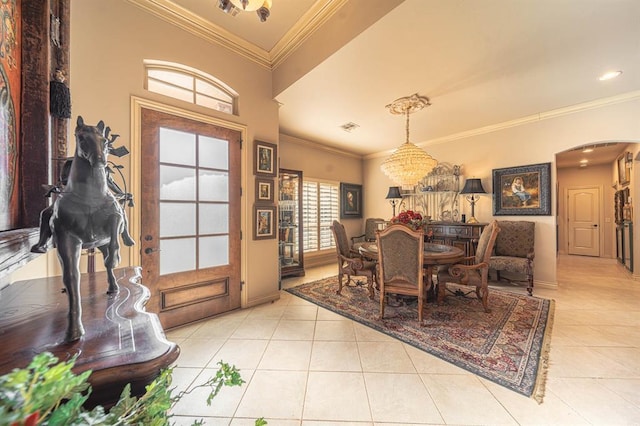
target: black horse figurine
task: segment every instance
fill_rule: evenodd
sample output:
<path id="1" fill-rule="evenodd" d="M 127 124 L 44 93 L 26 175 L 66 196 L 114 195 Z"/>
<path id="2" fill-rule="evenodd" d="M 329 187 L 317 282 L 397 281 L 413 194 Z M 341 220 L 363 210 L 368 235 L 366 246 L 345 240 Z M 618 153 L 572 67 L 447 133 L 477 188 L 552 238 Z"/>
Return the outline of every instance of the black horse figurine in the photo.
<path id="1" fill-rule="evenodd" d="M 40 241 L 30 249 L 35 252 L 44 252 L 48 238 L 52 237 L 63 272 L 62 276 L 69 303 L 68 322 L 65 338 L 66 343 L 78 340 L 84 333 L 81 316 L 80 283 L 80 257 L 82 249 L 98 248 L 102 252 L 108 278 L 108 294 L 118 293 L 118 286 L 113 270 L 120 263 L 120 248 L 119 239 L 121 235 L 125 245 L 130 246 L 135 244 L 128 231 L 127 219 L 123 209 L 110 189 L 109 178 L 107 171 L 107 158 L 111 142 L 105 136 L 105 126 L 101 120 L 96 126 L 85 125 L 83 119 L 79 115 L 75 131 L 76 145 L 75 155 L 68 166 L 68 176 L 52 207 L 45 209 L 41 214 L 41 232 Z"/>

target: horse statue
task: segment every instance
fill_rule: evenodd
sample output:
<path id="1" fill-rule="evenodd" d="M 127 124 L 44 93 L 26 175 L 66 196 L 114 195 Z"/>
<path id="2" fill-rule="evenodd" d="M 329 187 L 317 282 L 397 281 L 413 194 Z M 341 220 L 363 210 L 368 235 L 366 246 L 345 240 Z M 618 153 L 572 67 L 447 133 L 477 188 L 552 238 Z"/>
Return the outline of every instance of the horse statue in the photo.
<path id="1" fill-rule="evenodd" d="M 98 248 L 103 254 L 108 280 L 107 294 L 116 294 L 119 290 L 113 269 L 120 263 L 120 248 L 119 239 L 121 235 L 125 245 L 132 246 L 134 242 L 129 233 L 127 219 L 123 208 L 112 192 L 115 182 L 110 182 L 107 163 L 107 159 L 111 144 L 115 138 L 108 139 L 109 128 L 101 121 L 95 126 L 85 125 L 83 118 L 79 115 L 75 131 L 76 147 L 73 159 L 64 166 L 68 171 L 65 182 L 53 204 L 41 212 L 40 241 L 31 248 L 31 252 L 45 252 L 47 240 L 51 237 L 56 248 L 63 272 L 62 278 L 69 301 L 68 322 L 65 338 L 65 342 L 72 342 L 81 338 L 84 333 L 81 316 L 80 283 L 80 257 L 82 249 Z"/>

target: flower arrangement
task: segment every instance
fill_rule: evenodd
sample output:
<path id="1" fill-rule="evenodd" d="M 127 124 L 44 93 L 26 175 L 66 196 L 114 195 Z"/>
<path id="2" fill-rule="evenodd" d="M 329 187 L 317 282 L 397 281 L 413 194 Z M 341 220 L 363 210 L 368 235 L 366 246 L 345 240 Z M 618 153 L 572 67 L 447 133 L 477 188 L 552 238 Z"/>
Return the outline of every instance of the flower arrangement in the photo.
<path id="1" fill-rule="evenodd" d="M 428 223 L 428 219 L 424 218 L 419 212 L 415 212 L 411 210 L 407 210 L 401 212 L 396 216 L 389 221 L 393 224 L 399 223 L 407 226 L 414 230 L 422 229 Z"/>

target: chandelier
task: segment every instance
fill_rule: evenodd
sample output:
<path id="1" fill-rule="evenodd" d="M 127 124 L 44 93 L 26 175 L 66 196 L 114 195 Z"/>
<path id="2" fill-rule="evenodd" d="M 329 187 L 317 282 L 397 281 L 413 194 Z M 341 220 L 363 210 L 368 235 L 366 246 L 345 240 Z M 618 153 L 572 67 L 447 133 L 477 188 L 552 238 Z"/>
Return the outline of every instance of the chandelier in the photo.
<path id="1" fill-rule="evenodd" d="M 422 149 L 409 141 L 409 114 L 420 110 L 431 105 L 428 98 L 414 94 L 408 97 L 399 98 L 387 106 L 391 114 L 397 115 L 404 114 L 406 118 L 406 142 L 394 151 L 381 165 L 381 170 L 391 179 L 398 184 L 406 188 L 414 186 L 437 165 L 437 161 Z"/>
<path id="2" fill-rule="evenodd" d="M 265 22 L 270 15 L 270 9 L 272 5 L 272 0 L 218 0 L 218 6 L 221 10 L 234 16 L 236 16 L 239 11 L 256 11 L 257 14 L 261 22 Z"/>

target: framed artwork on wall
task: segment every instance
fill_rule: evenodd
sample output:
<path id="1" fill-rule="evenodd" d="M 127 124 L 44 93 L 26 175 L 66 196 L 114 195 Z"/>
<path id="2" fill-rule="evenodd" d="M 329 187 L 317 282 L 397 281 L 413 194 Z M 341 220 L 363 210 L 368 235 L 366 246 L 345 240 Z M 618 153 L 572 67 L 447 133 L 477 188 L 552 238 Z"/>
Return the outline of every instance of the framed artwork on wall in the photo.
<path id="1" fill-rule="evenodd" d="M 629 152 L 625 152 L 618 157 L 617 161 L 618 181 L 620 186 L 628 185 L 630 182 L 631 162 L 632 154 Z"/>
<path id="2" fill-rule="evenodd" d="M 551 215 L 551 193 L 550 176 L 551 162 L 531 165 L 497 169 L 493 169 L 493 184 L 494 198 L 493 211 L 494 215 Z"/>
<path id="3" fill-rule="evenodd" d="M 255 199 L 256 203 L 261 204 L 272 204 L 274 201 L 274 180 L 270 179 L 256 178 L 255 187 Z"/>
<path id="4" fill-rule="evenodd" d="M 340 183 L 340 218 L 362 218 L 362 185 L 344 183 Z"/>
<path id="5" fill-rule="evenodd" d="M 271 177 L 275 177 L 277 173 L 277 145 L 255 140 L 254 161 L 254 173 L 256 176 Z"/>
<path id="6" fill-rule="evenodd" d="M 253 240 L 272 239 L 276 237 L 276 225 L 275 220 L 276 206 L 266 206 L 254 205 L 253 236 Z"/>

